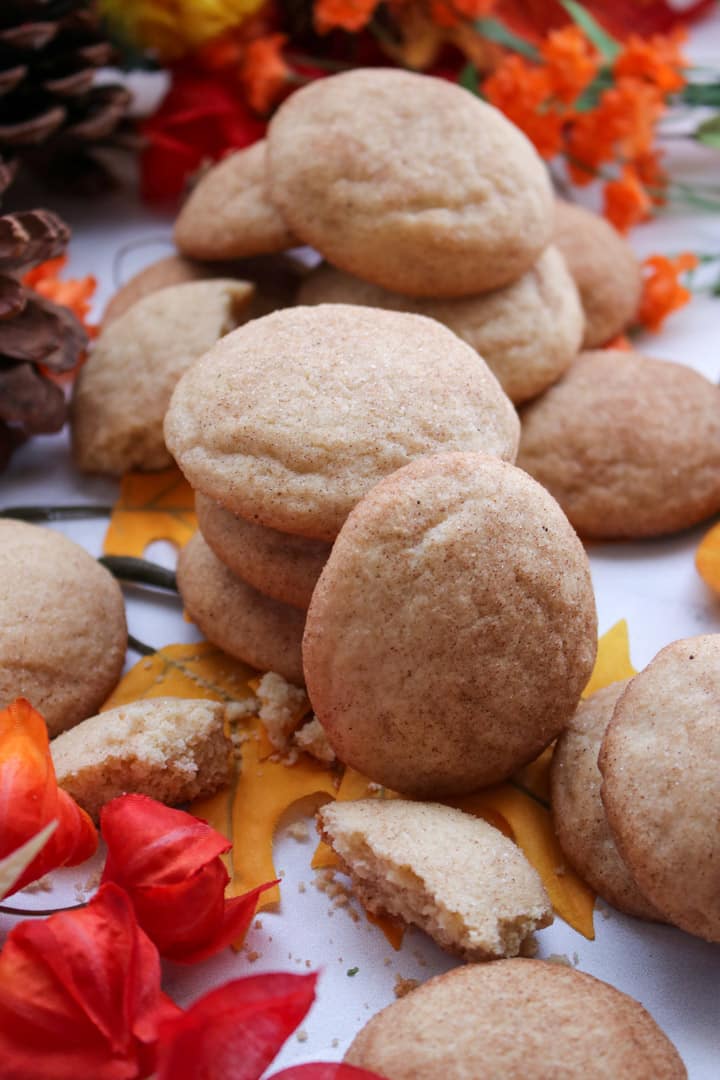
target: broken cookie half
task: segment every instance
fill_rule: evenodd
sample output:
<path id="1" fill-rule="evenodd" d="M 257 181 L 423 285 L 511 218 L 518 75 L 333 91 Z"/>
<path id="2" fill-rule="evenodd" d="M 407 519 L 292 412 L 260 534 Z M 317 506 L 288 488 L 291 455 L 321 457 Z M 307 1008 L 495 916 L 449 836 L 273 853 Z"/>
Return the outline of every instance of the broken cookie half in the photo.
<path id="1" fill-rule="evenodd" d="M 498 830 L 481 819 L 440 804 L 398 800 L 365 799 L 324 805 L 318 813 L 319 831 L 341 860 L 342 867 L 350 876 L 355 894 L 370 912 L 395 915 L 427 932 L 440 946 L 468 960 L 486 960 L 523 955 L 533 952 L 532 932 L 553 922 L 551 903 L 539 877 L 519 848 Z"/>

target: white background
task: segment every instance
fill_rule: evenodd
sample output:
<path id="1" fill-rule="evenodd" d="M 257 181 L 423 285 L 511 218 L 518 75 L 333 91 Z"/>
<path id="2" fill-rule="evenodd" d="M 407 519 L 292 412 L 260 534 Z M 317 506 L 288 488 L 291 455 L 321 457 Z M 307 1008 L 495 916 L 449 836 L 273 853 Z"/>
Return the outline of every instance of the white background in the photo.
<path id="1" fill-rule="evenodd" d="M 164 988 L 181 1004 L 188 1004 L 202 992 L 228 979 L 263 970 L 321 971 L 318 1001 L 301 1027 L 305 1040 L 292 1036 L 276 1064 L 339 1058 L 356 1031 L 376 1010 L 394 999 L 395 977 L 424 979 L 455 964 L 419 933 L 408 933 L 401 952 L 395 954 L 379 931 L 361 918 L 357 923 L 313 887 L 309 864 L 315 841 L 301 843 L 287 837 L 281 827 L 276 846 L 276 867 L 285 873 L 281 909 L 260 915 L 261 927 L 251 932 L 247 948 L 260 954 L 254 962 L 230 951 L 191 969 L 166 964 Z M 540 956 L 563 954 L 584 971 L 597 975 L 642 1001 L 679 1048 L 692 1080 L 710 1080 L 720 1074 L 720 949 L 671 928 L 646 924 L 601 907 L 596 913 L 596 941 L 589 943 L 560 920 L 539 934 Z M 694 551 L 707 526 L 651 543 L 594 544 L 589 550 L 602 633 L 622 617 L 629 622 L 632 658 L 637 669 L 647 664 L 661 647 L 674 639 L 706 632 L 720 632 L 720 606 L 694 570 Z M 96 315 L 117 286 L 145 264 L 169 252 L 170 217 L 147 211 L 129 190 L 89 202 L 74 203 L 48 195 L 45 199 L 74 226 L 70 271 L 77 276 L 92 272 L 97 278 Z M 35 439 L 16 455 L 8 472 L 0 476 L 0 505 L 51 503 L 113 503 L 118 493 L 115 482 L 81 476 L 71 469 L 66 435 Z M 717 383 L 720 375 L 720 300 L 698 295 L 688 307 L 672 317 L 663 333 L 639 340 L 639 347 L 651 355 L 691 365 Z M 675 207 L 633 233 L 632 242 L 640 254 L 687 250 L 720 253 L 720 212 L 713 216 Z M 179 601 L 152 594 L 151 598 L 127 589 L 130 632 L 155 646 L 194 639 L 194 628 L 182 620 Z M 89 881 L 89 868 L 57 874 L 53 893 L 22 894 L 13 900 L 31 909 L 74 900 L 74 883 Z M 720 181 L 720 155 L 682 151 L 672 142 L 674 175 Z M 720 18 L 716 17 L 694 34 L 692 50 L 695 61 L 711 65 L 720 55 Z M 88 521 L 56 526 L 99 555 L 106 521 Z M 166 546 L 155 546 L 147 554 L 166 563 L 173 560 Z M 19 192 L 22 202 L 43 201 L 42 192 Z M 17 920 L 0 917 L 0 933 Z"/>

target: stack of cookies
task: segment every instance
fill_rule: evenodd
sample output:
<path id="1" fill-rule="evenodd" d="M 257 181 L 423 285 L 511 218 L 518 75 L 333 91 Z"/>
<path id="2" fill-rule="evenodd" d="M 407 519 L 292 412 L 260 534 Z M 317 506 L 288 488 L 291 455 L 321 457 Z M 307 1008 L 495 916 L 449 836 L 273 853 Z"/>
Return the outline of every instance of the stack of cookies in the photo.
<path id="1" fill-rule="evenodd" d="M 302 283 L 297 299 L 300 304 L 347 303 L 427 315 L 450 327 L 485 359 L 514 403 L 528 400 L 556 381 L 573 360 L 583 340 L 584 317 L 578 292 L 560 251 L 552 246 L 554 204 L 546 169 L 526 137 L 497 111 L 459 87 L 439 79 L 396 70 L 360 69 L 316 82 L 297 92 L 279 108 L 264 142 L 229 157 L 205 175 L 181 211 L 175 230 L 176 245 L 186 258 L 221 261 L 285 249 L 292 244 L 308 244 L 327 261 Z"/>
<path id="2" fill-rule="evenodd" d="M 474 351 L 445 327 L 422 316 L 343 305 L 285 309 L 253 321 L 224 337 L 181 378 L 165 419 L 165 442 L 197 493 L 200 531 L 180 555 L 177 578 L 187 611 L 210 640 L 259 669 L 277 672 L 293 682 L 303 683 L 301 644 L 307 606 L 332 544 L 349 512 L 377 481 L 416 458 L 439 451 L 474 451 L 512 462 L 520 436 L 517 415 L 492 373 Z"/>

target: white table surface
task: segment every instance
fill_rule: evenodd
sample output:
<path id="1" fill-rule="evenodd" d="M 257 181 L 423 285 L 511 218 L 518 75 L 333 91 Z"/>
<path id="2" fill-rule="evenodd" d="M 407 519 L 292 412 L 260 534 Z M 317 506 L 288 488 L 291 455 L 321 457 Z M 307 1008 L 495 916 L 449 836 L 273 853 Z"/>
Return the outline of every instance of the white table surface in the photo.
<path id="1" fill-rule="evenodd" d="M 326 895 L 315 889 L 309 864 L 315 841 L 293 841 L 280 828 L 275 850 L 277 867 L 284 872 L 282 905 L 277 912 L 264 912 L 248 940 L 248 949 L 260 955 L 252 964 L 245 953 L 226 952 L 192 969 L 166 963 L 164 987 L 180 1004 L 188 1004 L 202 992 L 231 978 L 266 970 L 321 971 L 318 1000 L 301 1027 L 302 1039 L 292 1035 L 275 1066 L 318 1059 L 338 1059 L 359 1027 L 379 1008 L 394 1000 L 395 977 L 424 979 L 455 964 L 420 933 L 408 932 L 402 950 L 395 954 L 378 929 L 333 907 Z M 720 1075 L 720 949 L 669 927 L 643 923 L 600 906 L 596 914 L 596 940 L 590 943 L 559 920 L 538 934 L 541 957 L 561 953 L 580 968 L 639 998 L 677 1046 L 693 1080 L 710 1080 Z M 640 669 L 669 641 L 699 633 L 720 632 L 720 603 L 697 576 L 693 562 L 695 549 L 708 525 L 652 543 L 594 544 L 589 550 L 602 633 L 622 617 L 628 620 L 633 663 Z M 70 269 L 75 276 L 91 272 L 98 278 L 97 313 L 122 279 L 169 251 L 170 217 L 143 208 L 127 191 L 81 204 L 53 198 L 52 205 L 74 225 Z M 34 439 L 17 453 L 8 471 L 0 476 L 0 506 L 43 503 L 113 503 L 119 491 L 116 482 L 76 474 L 70 460 L 66 433 Z M 652 355 L 689 364 L 717 383 L 720 376 L 720 298 L 700 297 L 671 318 L 663 332 L 639 340 L 639 347 Z M 640 254 L 696 250 L 720 252 L 720 219 L 680 208 L 633 232 L 632 241 Z M 182 619 L 179 601 L 128 589 L 126 595 L 131 633 L 155 646 L 196 639 L 196 630 Z M 89 880 L 89 868 L 57 873 L 53 893 L 20 894 L 15 903 L 39 908 L 74 899 L 74 884 Z M 56 527 L 98 555 L 101 550 L 105 520 L 60 523 Z M 705 62 L 720 55 L 720 18 L 716 18 L 694 37 L 693 54 Z M 707 176 L 711 161 L 718 177 L 720 157 L 693 152 L 681 164 L 684 174 Z M 174 555 L 168 544 L 150 547 L 147 556 L 171 565 Z M 0 935 L 18 920 L 0 916 Z M 26 203 L 32 196 L 27 190 L 19 194 Z"/>

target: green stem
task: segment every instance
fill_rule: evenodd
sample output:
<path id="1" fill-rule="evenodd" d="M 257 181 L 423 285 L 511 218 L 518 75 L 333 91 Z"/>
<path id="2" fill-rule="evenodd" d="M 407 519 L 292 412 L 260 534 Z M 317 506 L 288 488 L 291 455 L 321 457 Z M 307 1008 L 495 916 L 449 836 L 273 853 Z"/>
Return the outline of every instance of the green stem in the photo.
<path id="1" fill-rule="evenodd" d="M 45 522 L 102 517 L 109 517 L 112 512 L 112 506 L 84 504 L 85 505 L 33 506 L 33 505 L 9 507 L 0 510 L 0 518 L 8 518 L 31 522 Z"/>
<path id="2" fill-rule="evenodd" d="M 59 912 L 77 910 L 87 906 L 87 901 L 75 905 L 71 905 L 50 909 L 36 909 L 32 910 L 12 907 L 0 904 L 0 914 L 16 915 L 28 917 L 45 917 L 50 916 Z"/>
<path id="3" fill-rule="evenodd" d="M 147 656 L 154 655 L 157 650 L 141 641 L 131 634 L 128 634 L 128 648 L 142 656 Z"/>
<path id="4" fill-rule="evenodd" d="M 143 584 L 174 592 L 178 592 L 176 577 L 174 572 L 150 561 L 129 556 L 109 556 L 100 556 L 98 562 L 111 572 L 118 580 L 138 584 Z"/>

